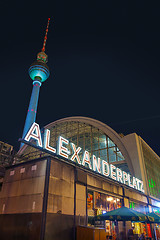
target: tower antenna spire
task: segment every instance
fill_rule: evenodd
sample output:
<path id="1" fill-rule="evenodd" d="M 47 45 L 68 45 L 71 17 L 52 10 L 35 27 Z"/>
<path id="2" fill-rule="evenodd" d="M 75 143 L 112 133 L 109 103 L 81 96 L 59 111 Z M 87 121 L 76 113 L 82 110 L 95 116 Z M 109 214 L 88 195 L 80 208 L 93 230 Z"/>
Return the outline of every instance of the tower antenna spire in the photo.
<path id="1" fill-rule="evenodd" d="M 45 34 L 43 45 L 42 50 L 42 52 L 45 52 L 45 48 L 47 39 L 48 30 L 49 26 L 50 18 L 48 18 L 48 21 Z"/>

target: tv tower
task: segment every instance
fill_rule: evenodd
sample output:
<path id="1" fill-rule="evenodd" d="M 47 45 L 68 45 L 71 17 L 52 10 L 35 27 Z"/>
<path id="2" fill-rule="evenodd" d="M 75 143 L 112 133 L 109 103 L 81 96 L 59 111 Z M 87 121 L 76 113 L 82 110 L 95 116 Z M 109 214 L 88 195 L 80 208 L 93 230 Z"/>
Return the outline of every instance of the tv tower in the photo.
<path id="1" fill-rule="evenodd" d="M 45 49 L 47 37 L 48 30 L 50 18 L 48 18 L 48 21 L 45 34 L 42 50 L 37 55 L 37 60 L 31 64 L 30 68 L 29 69 L 29 73 L 30 77 L 33 81 L 33 87 L 31 96 L 29 106 L 25 123 L 23 132 L 22 139 L 24 139 L 24 138 L 27 133 L 33 122 L 35 122 L 37 109 L 39 94 L 40 88 L 42 84 L 42 82 L 46 81 L 50 74 L 49 69 L 46 63 L 48 62 L 48 57 L 46 53 L 45 54 Z M 25 144 L 23 143 L 21 143 L 20 148 Z"/>

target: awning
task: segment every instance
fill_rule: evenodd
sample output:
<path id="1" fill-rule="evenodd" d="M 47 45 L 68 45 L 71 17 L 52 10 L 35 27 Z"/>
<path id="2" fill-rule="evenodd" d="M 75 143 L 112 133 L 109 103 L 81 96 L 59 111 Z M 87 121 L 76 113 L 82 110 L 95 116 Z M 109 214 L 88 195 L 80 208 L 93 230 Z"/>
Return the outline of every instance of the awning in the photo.
<path id="1" fill-rule="evenodd" d="M 143 222 L 147 222 L 148 219 L 146 215 L 137 211 L 133 210 L 123 206 L 123 207 L 117 209 L 112 211 L 110 211 L 104 214 L 99 215 L 95 217 L 95 220 L 104 221 L 102 220 L 119 221 L 130 221 Z"/>

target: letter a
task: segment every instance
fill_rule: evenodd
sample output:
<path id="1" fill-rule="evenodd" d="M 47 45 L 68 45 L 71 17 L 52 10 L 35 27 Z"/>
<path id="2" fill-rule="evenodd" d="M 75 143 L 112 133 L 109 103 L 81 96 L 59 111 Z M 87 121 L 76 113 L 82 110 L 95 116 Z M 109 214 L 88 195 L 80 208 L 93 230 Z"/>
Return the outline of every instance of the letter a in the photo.
<path id="1" fill-rule="evenodd" d="M 24 139 L 25 140 L 29 142 L 31 138 L 32 139 L 33 139 L 37 141 L 38 145 L 38 146 L 42 147 L 42 145 L 41 134 L 40 129 L 38 124 L 34 122 L 31 126 L 31 127 L 26 135 Z"/>

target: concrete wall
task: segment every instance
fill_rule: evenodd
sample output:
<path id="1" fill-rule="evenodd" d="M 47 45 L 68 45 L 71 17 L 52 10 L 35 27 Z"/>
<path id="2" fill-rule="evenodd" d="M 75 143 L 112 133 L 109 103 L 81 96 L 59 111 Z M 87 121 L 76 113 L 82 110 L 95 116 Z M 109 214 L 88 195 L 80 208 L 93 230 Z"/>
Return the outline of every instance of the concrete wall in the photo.
<path id="1" fill-rule="evenodd" d="M 125 187 L 125 205 L 128 206 L 129 200 L 137 201 L 143 204 L 147 202 L 146 197 L 134 190 L 132 190 L 115 182 L 96 176 L 93 174 L 53 158 L 51 161 L 51 165 L 49 175 L 49 182 L 46 218 L 46 223 L 44 220 L 45 232 L 45 240 L 74 240 L 76 226 L 79 225 L 87 226 L 87 189 L 90 189 L 123 199 L 123 187 Z M 1 192 L 0 193 L 0 225 L 1 239 L 5 239 L 9 240 L 16 239 L 36 239 L 40 239 L 42 216 L 42 211 L 44 195 L 44 188 L 46 176 L 46 166 L 47 160 L 38 160 L 33 162 L 24 163 L 7 170 Z"/>
<path id="2" fill-rule="evenodd" d="M 46 240 L 54 239 L 55 240 L 62 240 L 60 239 L 72 240 L 73 238 L 74 216 L 74 169 L 73 167 L 56 160 L 53 159 L 51 162 L 50 174 L 49 183 L 48 202 L 47 209 L 46 228 L 45 237 Z"/>
<path id="3" fill-rule="evenodd" d="M 126 135 L 126 136 L 122 138 L 122 142 L 123 142 L 126 148 L 127 149 L 130 156 L 131 161 L 134 169 L 134 175 L 138 178 L 142 180 L 144 184 L 144 188 L 145 194 L 148 194 L 148 188 L 146 176 L 145 169 L 144 161 L 143 156 L 143 154 L 139 137 L 136 133 L 131 133 L 133 134 Z"/>
<path id="4" fill-rule="evenodd" d="M 46 160 L 34 162 L 26 163 L 22 165 L 13 167 L 7 170 L 4 179 L 3 185 L 0 194 L 0 239 L 10 240 L 13 239 L 31 239 L 40 239 L 41 224 L 42 210 L 43 201 L 44 187 L 46 168 Z"/>

